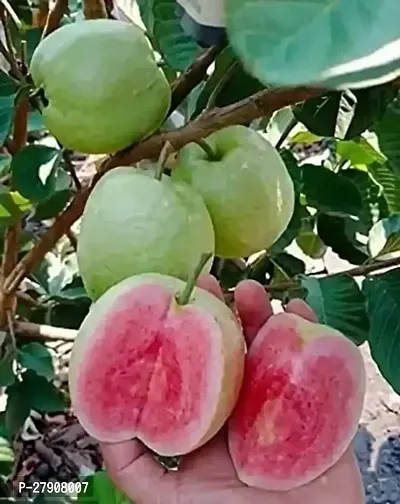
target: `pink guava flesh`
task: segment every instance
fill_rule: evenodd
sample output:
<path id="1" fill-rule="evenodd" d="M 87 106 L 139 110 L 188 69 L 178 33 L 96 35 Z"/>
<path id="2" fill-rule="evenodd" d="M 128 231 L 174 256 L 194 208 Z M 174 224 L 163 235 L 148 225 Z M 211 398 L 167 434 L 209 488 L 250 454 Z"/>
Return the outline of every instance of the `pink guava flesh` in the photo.
<path id="1" fill-rule="evenodd" d="M 239 478 L 249 485 L 270 490 L 288 490 L 307 483 L 319 476 L 338 460 L 350 443 L 356 431 L 363 404 L 364 390 L 364 369 L 358 349 L 346 338 L 333 335 L 330 329 L 319 325 L 323 332 L 306 341 L 295 322 L 300 318 L 292 314 L 277 314 L 267 322 L 253 343 L 248 354 L 241 393 L 229 424 L 229 448 Z M 312 323 L 304 321 L 307 327 Z"/>
<path id="2" fill-rule="evenodd" d="M 218 338 L 212 337 L 218 327 L 212 317 L 190 305 L 179 307 L 173 301 L 171 292 L 158 285 L 147 284 L 135 288 L 121 298 L 116 305 L 93 330 L 96 335 L 79 367 L 74 408 L 82 417 L 100 439 L 121 439 L 137 436 L 161 454 L 179 454 L 196 445 L 208 426 L 207 419 L 211 418 L 217 406 L 219 392 L 221 348 Z"/>

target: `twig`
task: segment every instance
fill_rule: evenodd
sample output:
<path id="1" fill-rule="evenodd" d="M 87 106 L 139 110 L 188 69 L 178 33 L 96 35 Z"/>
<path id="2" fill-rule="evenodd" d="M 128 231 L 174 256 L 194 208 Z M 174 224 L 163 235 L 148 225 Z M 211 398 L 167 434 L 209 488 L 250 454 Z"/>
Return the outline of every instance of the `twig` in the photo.
<path id="1" fill-rule="evenodd" d="M 0 2 L 3 6 L 4 8 L 11 17 L 18 28 L 20 31 L 22 27 L 22 23 L 18 16 L 11 5 L 8 1 L 9 0 L 0 0 Z"/>
<path id="2" fill-rule="evenodd" d="M 26 144 L 27 140 L 27 127 L 28 123 L 29 103 L 29 97 L 25 95 L 20 97 L 19 101 L 16 107 L 14 120 L 13 127 L 13 135 L 12 140 L 8 143 L 8 148 L 11 154 L 14 154 L 20 150 Z"/>
<path id="3" fill-rule="evenodd" d="M 16 334 L 20 336 L 42 341 L 56 340 L 73 341 L 76 337 L 77 331 L 71 329 L 67 329 L 63 328 L 46 325 L 37 324 L 29 322 L 19 321 L 18 320 L 14 322 L 14 330 Z"/>
<path id="4" fill-rule="evenodd" d="M 183 102 L 190 93 L 204 78 L 206 76 L 207 70 L 213 62 L 221 50 L 221 48 L 213 46 L 203 52 L 198 59 L 183 72 L 172 88 L 172 96 L 170 108 L 168 114 L 169 115 Z"/>
<path id="5" fill-rule="evenodd" d="M 67 236 L 72 247 L 76 252 L 77 249 L 77 242 L 78 244 L 77 238 L 74 232 L 70 229 L 66 231 L 66 236 Z"/>
<path id="6" fill-rule="evenodd" d="M 44 29 L 42 33 L 41 40 L 47 36 L 58 28 L 64 15 L 68 12 L 68 0 L 56 0 L 54 7 L 49 11 Z"/>
<path id="7" fill-rule="evenodd" d="M 294 116 L 284 130 L 275 146 L 276 149 L 279 150 L 294 128 L 297 125 L 298 121 Z"/>
<path id="8" fill-rule="evenodd" d="M 39 302 L 28 294 L 27 293 L 22 291 L 18 291 L 16 294 L 17 298 L 22 301 L 34 307 L 38 307 L 37 308 L 42 306 L 40 302 Z"/>
<path id="9" fill-rule="evenodd" d="M 5 10 L 3 5 L 0 5 L 0 19 L 4 34 L 6 42 L 6 47 L 0 40 L 0 51 L 10 65 L 10 75 L 18 79 L 22 79 L 22 74 L 18 66 L 16 58 L 9 28 L 7 20 L 7 13 Z"/>
<path id="10" fill-rule="evenodd" d="M 81 190 L 81 183 L 77 175 L 74 167 L 70 157 L 71 152 L 68 150 L 63 149 L 63 154 L 62 154 L 66 171 L 70 174 L 73 181 L 77 190 Z"/>
<path id="11" fill-rule="evenodd" d="M 10 311 L 13 315 L 16 308 L 16 298 L 11 294 L 6 294 L 4 291 L 5 280 L 12 271 L 16 264 L 18 259 L 19 241 L 21 230 L 21 223 L 19 222 L 6 229 L 4 237 L 4 247 L 2 259 L 0 279 L 0 327 L 4 328 L 7 322 L 7 315 Z"/>

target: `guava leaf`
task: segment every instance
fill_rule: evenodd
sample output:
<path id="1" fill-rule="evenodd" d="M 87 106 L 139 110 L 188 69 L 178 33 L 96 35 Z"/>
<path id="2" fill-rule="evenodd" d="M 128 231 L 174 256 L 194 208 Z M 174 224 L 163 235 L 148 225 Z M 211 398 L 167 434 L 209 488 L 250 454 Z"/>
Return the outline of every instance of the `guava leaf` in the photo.
<path id="1" fill-rule="evenodd" d="M 30 369 L 22 373 L 23 378 L 22 385 L 25 395 L 25 399 L 30 405 L 31 409 L 37 410 L 41 412 L 58 412 L 64 410 L 67 404 L 65 395 L 52 383 L 48 381 L 45 377 L 39 375 Z"/>
<path id="2" fill-rule="evenodd" d="M 7 96 L 0 96 L 0 145 L 3 145 L 9 134 L 13 118 L 14 112 L 14 103 L 15 95 L 9 95 Z"/>
<path id="3" fill-rule="evenodd" d="M 0 176 L 2 177 L 8 174 L 10 170 L 12 158 L 12 156 L 8 154 L 0 154 Z"/>
<path id="4" fill-rule="evenodd" d="M 26 396 L 26 389 L 23 382 L 18 381 L 7 388 L 7 401 L 5 413 L 5 419 L 8 436 L 11 438 L 23 425 L 30 413 L 31 408 L 29 396 Z"/>
<path id="5" fill-rule="evenodd" d="M 83 485 L 81 491 L 78 496 L 77 503 L 78 504 L 134 504 L 131 500 L 126 497 L 112 482 L 105 471 L 99 471 L 94 474 L 89 476 L 83 480 L 88 483 L 87 487 Z"/>
<path id="6" fill-rule="evenodd" d="M 296 238 L 296 242 L 299 247 L 302 251 L 306 255 L 313 259 L 321 259 L 325 255 L 327 248 L 326 246 L 318 235 L 312 231 L 307 231 L 299 234 Z"/>
<path id="7" fill-rule="evenodd" d="M 358 231 L 366 236 L 367 236 L 371 227 L 381 218 L 386 217 L 388 213 L 386 203 L 383 197 L 380 193 L 380 188 L 373 180 L 368 173 L 368 172 L 357 169 L 348 169 L 341 172 L 341 176 L 351 181 L 357 188 L 361 196 L 362 202 L 362 208 L 358 215 L 359 219 L 356 221 Z"/>
<path id="8" fill-rule="evenodd" d="M 362 207 L 362 201 L 361 196 L 356 186 L 349 180 L 323 166 L 308 165 L 301 165 L 303 184 L 303 191 L 309 205 L 313 206 L 319 210 L 340 215 L 358 215 Z"/>
<path id="9" fill-rule="evenodd" d="M 369 240 L 368 244 L 371 256 L 377 258 L 384 259 L 396 252 L 400 252 L 400 215 L 396 214 L 381 220 L 372 227 L 369 234 Z"/>
<path id="10" fill-rule="evenodd" d="M 200 46 L 190 37 L 185 33 L 181 25 L 181 17 L 182 9 L 176 2 L 176 0 L 138 0 L 139 9 L 142 20 L 148 31 L 151 38 L 155 40 L 155 48 L 160 51 L 167 62 L 173 69 L 181 71 L 185 70 L 196 58 L 200 54 L 201 50 Z"/>
<path id="11" fill-rule="evenodd" d="M 325 95 L 312 98 L 292 108 L 296 118 L 306 126 L 308 130 L 316 135 L 324 137 L 335 137 L 339 139 L 352 139 L 367 129 L 376 121 L 382 118 L 385 113 L 388 103 L 393 100 L 398 91 L 390 84 L 385 85 L 356 90 L 347 90 L 339 92 L 330 92 Z"/>
<path id="12" fill-rule="evenodd" d="M 23 196 L 31 201 L 40 202 L 48 199 L 54 193 L 57 173 L 57 166 L 60 159 L 60 150 L 43 145 L 29 145 L 20 151 L 14 156 L 11 164 L 12 180 L 12 186 Z"/>
<path id="13" fill-rule="evenodd" d="M 228 37 L 233 48 L 253 75 L 266 84 L 293 86 L 318 83 L 321 87 L 341 89 L 361 88 L 386 83 L 400 75 L 400 52 L 393 47 L 399 44 L 400 26 L 397 21 L 400 16 L 400 3 L 396 0 L 387 0 L 380 2 L 378 9 L 376 3 L 369 0 L 318 0 L 311 2 L 307 0 L 226 0 L 226 18 Z"/>
<path id="14" fill-rule="evenodd" d="M 28 132 L 39 131 L 43 129 L 44 129 L 43 117 L 40 111 L 39 111 L 35 109 L 31 109 L 28 115 Z"/>
<path id="15" fill-rule="evenodd" d="M 305 300 L 315 312 L 319 322 L 334 328 L 341 332 L 359 346 L 368 338 L 369 326 L 369 322 L 366 310 L 366 303 L 365 298 L 355 280 L 346 274 L 340 274 L 329 277 L 321 278 L 309 277 L 301 275 L 300 280 L 302 285 L 307 291 Z"/>
<path id="16" fill-rule="evenodd" d="M 2 70 L 0 70 L 0 96 L 8 96 L 13 95 L 16 93 L 17 89 L 17 85 L 15 81 L 5 72 Z"/>
<path id="17" fill-rule="evenodd" d="M 356 234 L 356 230 L 349 217 L 342 217 L 320 213 L 317 217 L 317 228 L 318 234 L 324 243 L 343 259 L 353 264 L 362 264 L 370 258 L 367 254 L 365 245 L 357 241 Z"/>
<path id="18" fill-rule="evenodd" d="M 0 386 L 8 386 L 12 385 L 15 381 L 14 363 L 16 358 L 16 353 L 14 344 L 11 343 L 10 336 L 5 331 L 0 331 Z"/>
<path id="19" fill-rule="evenodd" d="M 54 379 L 54 368 L 52 358 L 50 352 L 43 344 L 36 342 L 31 342 L 21 347 L 18 351 L 18 360 L 22 367 L 33 370 L 40 376 L 42 376 L 49 380 Z"/>
<path id="20" fill-rule="evenodd" d="M 6 226 L 16 222 L 23 214 L 30 210 L 32 206 L 30 202 L 21 196 L 18 192 L 10 191 L 7 187 L 0 184 L 0 225 Z"/>
<path id="21" fill-rule="evenodd" d="M 341 156 L 345 160 L 350 161 L 352 166 L 367 166 L 373 163 L 385 163 L 387 159 L 384 155 L 373 147 L 367 139 L 361 137 L 356 140 L 341 140 L 336 143 L 336 153 Z"/>
<path id="22" fill-rule="evenodd" d="M 400 176 L 396 176 L 387 164 L 373 163 L 368 166 L 368 170 L 372 177 L 381 187 L 390 213 L 400 213 Z"/>
<path id="23" fill-rule="evenodd" d="M 363 292 L 367 301 L 367 310 L 371 324 L 369 336 L 369 343 L 372 357 L 378 366 L 382 374 L 397 393 L 400 393 L 400 368 L 399 364 L 400 354 L 400 326 L 399 322 L 400 302 L 400 269 L 394 269 L 382 274 L 378 274 L 367 277 L 363 283 Z"/>
<path id="24" fill-rule="evenodd" d="M 39 220 L 48 219 L 54 217 L 63 210 L 72 196 L 71 181 L 71 176 L 62 169 L 57 169 L 55 174 L 54 191 L 52 195 L 46 200 L 38 204 L 33 215 L 33 220 Z"/>
<path id="25" fill-rule="evenodd" d="M 400 111 L 398 107 L 390 106 L 387 110 L 385 114 L 381 120 L 375 124 L 373 130 L 376 135 L 380 152 L 388 159 L 387 163 L 391 170 L 396 175 L 400 177 Z"/>

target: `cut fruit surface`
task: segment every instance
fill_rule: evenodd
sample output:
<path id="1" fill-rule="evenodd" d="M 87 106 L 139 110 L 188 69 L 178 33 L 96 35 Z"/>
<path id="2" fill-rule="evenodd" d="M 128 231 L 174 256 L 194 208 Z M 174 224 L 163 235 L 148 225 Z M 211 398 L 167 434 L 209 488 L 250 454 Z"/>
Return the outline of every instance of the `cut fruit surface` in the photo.
<path id="1" fill-rule="evenodd" d="M 146 445 L 161 455 L 176 455 L 189 452 L 210 438 L 222 425 L 232 410 L 238 395 L 244 366 L 244 341 L 239 327 L 229 309 L 219 300 L 207 292 L 196 288 L 193 295 L 193 303 L 182 306 L 177 304 L 174 295 L 185 284 L 176 279 L 159 275 L 142 275 L 121 282 L 98 300 L 84 322 L 74 346 L 70 369 L 70 391 L 74 409 L 83 426 L 96 438 L 103 441 L 119 441 L 138 436 Z"/>
<path id="2" fill-rule="evenodd" d="M 362 410 L 365 391 L 365 373 L 362 358 L 356 346 L 337 331 L 325 326 L 307 321 L 294 314 L 282 313 L 271 317 L 260 331 L 253 343 L 247 356 L 244 380 L 239 399 L 229 423 L 229 447 L 239 478 L 249 485 L 268 490 L 288 490 L 310 482 L 336 463 L 349 445 L 356 431 Z"/>

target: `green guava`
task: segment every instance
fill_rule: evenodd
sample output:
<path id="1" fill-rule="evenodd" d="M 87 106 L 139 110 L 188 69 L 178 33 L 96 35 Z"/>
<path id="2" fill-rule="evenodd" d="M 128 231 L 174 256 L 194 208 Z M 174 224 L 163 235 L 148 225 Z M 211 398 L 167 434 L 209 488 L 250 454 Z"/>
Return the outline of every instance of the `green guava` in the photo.
<path id="1" fill-rule="evenodd" d="M 66 25 L 56 30 L 40 42 L 33 54 L 30 66 L 30 73 L 36 87 L 41 89 L 44 95 L 42 112 L 45 127 L 67 148 L 86 153 L 110 153 L 124 148 L 156 130 L 164 120 L 170 105 L 171 93 L 169 84 L 163 72 L 157 66 L 152 49 L 143 31 L 137 26 L 131 23 L 114 20 L 99 19 L 81 21 Z"/>
<path id="2" fill-rule="evenodd" d="M 216 239 L 215 251 L 216 255 L 224 258 L 245 257 L 270 247 L 284 232 L 293 214 L 295 196 L 293 183 L 285 165 L 276 149 L 256 131 L 244 126 L 237 125 L 225 128 L 212 134 L 204 140 L 214 155 L 212 160 L 204 148 L 195 143 L 188 144 L 179 151 L 172 176 L 173 180 L 181 180 L 187 182 L 202 195 L 210 214 L 214 226 Z"/>
<path id="3" fill-rule="evenodd" d="M 111 288 L 93 304 L 75 339 L 69 367 L 69 389 L 74 412 L 85 429 L 97 439 L 107 442 L 119 442 L 137 437 L 158 454 L 168 456 L 188 453 L 207 442 L 222 426 L 234 408 L 242 382 L 245 358 L 245 341 L 239 324 L 230 309 L 218 297 L 196 286 L 185 305 L 177 304 L 175 296 L 186 289 L 185 283 L 176 278 L 155 274 L 143 274 L 128 278 Z"/>
<path id="4" fill-rule="evenodd" d="M 105 174 L 95 186 L 88 200 L 81 220 L 77 251 L 77 257 L 82 280 L 90 298 L 96 299 L 112 286 L 130 276 L 143 273 L 157 273 L 169 275 L 186 280 L 198 262 L 202 253 L 214 253 L 214 232 L 211 219 L 201 196 L 185 183 L 172 181 L 170 177 L 164 175 L 160 181 L 154 178 L 152 171 L 143 171 L 130 167 L 118 167 Z M 212 259 L 205 266 L 204 272 L 210 270 Z"/>

